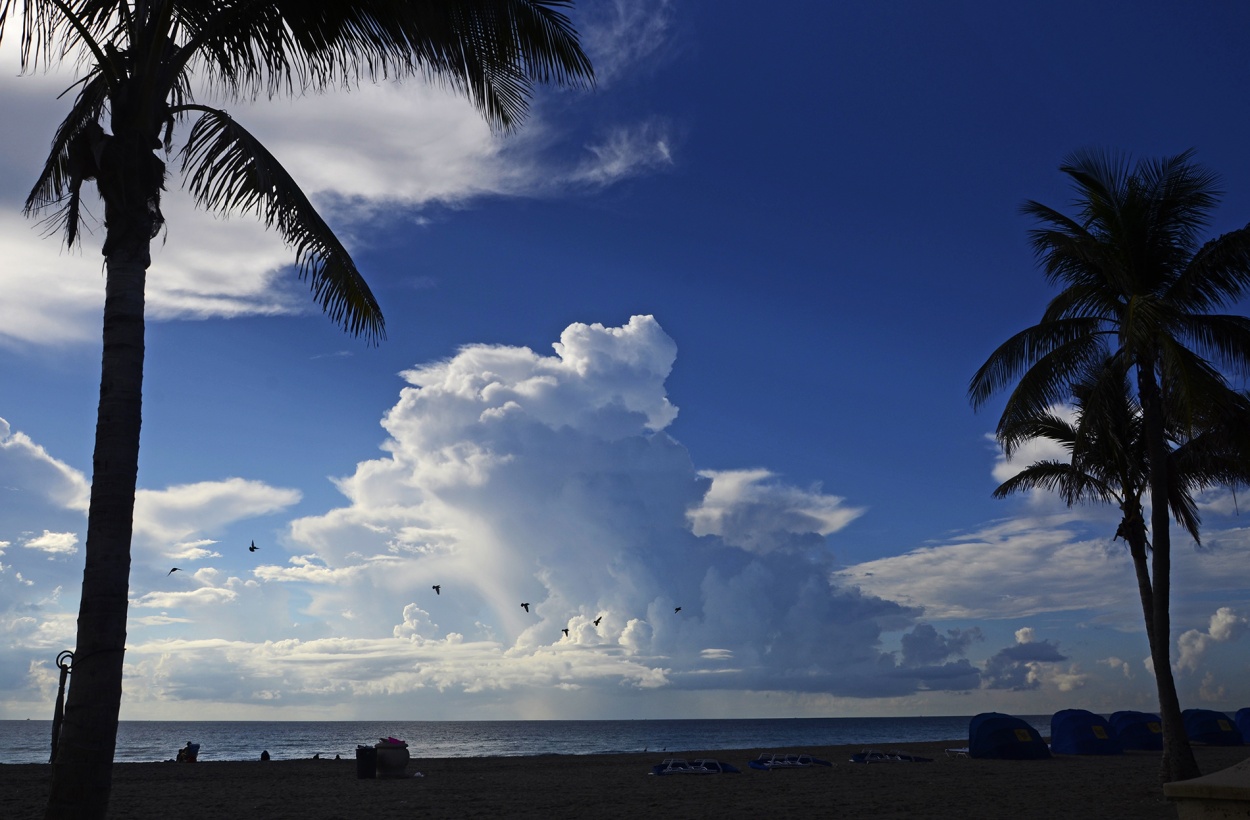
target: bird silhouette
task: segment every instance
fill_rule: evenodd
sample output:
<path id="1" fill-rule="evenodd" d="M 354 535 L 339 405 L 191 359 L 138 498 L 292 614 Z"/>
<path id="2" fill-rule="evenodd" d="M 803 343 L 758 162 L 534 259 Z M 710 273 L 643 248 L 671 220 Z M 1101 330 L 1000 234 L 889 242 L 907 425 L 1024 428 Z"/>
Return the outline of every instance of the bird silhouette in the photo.
<path id="1" fill-rule="evenodd" d="M 173 573 L 173 572 L 180 571 L 180 568 L 176 567 L 174 567 L 167 573 L 167 577 Z"/>
<path id="2" fill-rule="evenodd" d="M 432 588 L 436 593 L 436 595 L 441 595 L 441 586 L 442 585 L 436 584 L 432 586 Z"/>
<path id="3" fill-rule="evenodd" d="M 250 545 L 249 548 L 249 552 L 254 552 L 258 550 L 259 549 L 255 544 L 254 540 L 252 540 Z"/>
<path id="4" fill-rule="evenodd" d="M 677 606 L 676 608 L 675 606 L 674 612 L 675 614 L 681 612 L 679 611 L 683 611 L 681 606 Z"/>
<path id="5" fill-rule="evenodd" d="M 531 610 L 529 610 L 530 604 L 527 602 L 523 602 L 522 604 L 521 602 L 521 606 L 527 613 Z"/>
<path id="6" fill-rule="evenodd" d="M 602 620 L 603 616 L 600 616 L 595 619 L 593 623 L 596 627 L 599 626 Z"/>
<path id="7" fill-rule="evenodd" d="M 565 637 L 568 637 L 569 633 L 569 629 L 567 628 L 563 628 L 562 631 Z"/>

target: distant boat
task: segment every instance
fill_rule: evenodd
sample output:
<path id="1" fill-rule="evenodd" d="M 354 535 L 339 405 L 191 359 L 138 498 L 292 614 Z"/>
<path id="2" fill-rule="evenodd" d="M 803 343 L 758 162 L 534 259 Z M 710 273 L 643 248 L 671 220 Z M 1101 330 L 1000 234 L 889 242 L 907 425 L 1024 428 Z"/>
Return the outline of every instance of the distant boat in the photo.
<path id="1" fill-rule="evenodd" d="M 816 765 L 832 767 L 833 763 L 829 761 L 817 758 L 805 753 L 797 754 L 777 754 L 763 753 L 755 760 L 750 761 L 748 765 L 752 768 L 759 770 L 770 771 L 776 769 L 798 769 L 809 768 Z"/>

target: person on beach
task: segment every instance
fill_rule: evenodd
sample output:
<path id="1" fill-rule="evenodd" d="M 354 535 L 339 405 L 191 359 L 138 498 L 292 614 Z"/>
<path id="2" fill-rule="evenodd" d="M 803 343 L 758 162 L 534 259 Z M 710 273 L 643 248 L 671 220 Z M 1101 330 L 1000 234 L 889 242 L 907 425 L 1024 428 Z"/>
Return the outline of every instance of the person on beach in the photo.
<path id="1" fill-rule="evenodd" d="M 198 751 L 201 746 L 188 740 L 185 747 L 179 749 L 176 759 L 178 763 L 193 763 L 198 761 Z"/>

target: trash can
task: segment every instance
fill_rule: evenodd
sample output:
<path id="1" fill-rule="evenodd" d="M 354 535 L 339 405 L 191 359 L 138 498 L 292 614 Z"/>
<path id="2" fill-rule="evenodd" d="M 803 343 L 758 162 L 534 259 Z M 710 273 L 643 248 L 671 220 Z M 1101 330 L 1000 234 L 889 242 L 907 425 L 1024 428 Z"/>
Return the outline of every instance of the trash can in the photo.
<path id="1" fill-rule="evenodd" d="M 406 742 L 392 739 L 388 739 L 375 744 L 376 758 L 376 777 L 382 779 L 406 777 L 406 767 L 411 757 Z"/>
<path id="2" fill-rule="evenodd" d="M 356 749 L 357 779 L 372 779 L 376 778 L 377 757 L 377 749 L 372 746 L 357 745 Z"/>

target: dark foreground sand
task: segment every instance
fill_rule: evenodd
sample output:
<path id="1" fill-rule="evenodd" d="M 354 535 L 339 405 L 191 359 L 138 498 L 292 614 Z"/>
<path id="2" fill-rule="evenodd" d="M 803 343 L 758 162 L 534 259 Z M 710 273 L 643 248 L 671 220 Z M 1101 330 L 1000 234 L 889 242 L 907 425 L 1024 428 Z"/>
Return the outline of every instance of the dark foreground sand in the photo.
<path id="1" fill-rule="evenodd" d="M 942 751 L 949 743 L 890 746 L 936 759 L 932 764 L 852 764 L 847 761 L 859 746 L 682 753 L 682 758 L 717 757 L 743 769 L 743 774 L 657 777 L 647 774 L 663 754 L 413 760 L 408 769 L 426 776 L 399 780 L 358 780 L 355 759 L 284 761 L 116 764 L 110 816 L 118 818 L 185 820 L 251 818 L 274 820 L 345 820 L 395 818 L 731 818 L 831 817 L 898 818 L 1176 818 L 1176 808 L 1164 799 L 1158 779 L 1159 759 L 1156 753 L 1133 753 L 1120 757 L 1060 757 L 1047 761 L 1013 762 L 947 758 Z M 0 819 L 41 818 L 51 773 L 47 764 L 0 765 Z M 762 751 L 806 751 L 838 763 L 834 768 L 768 772 L 750 770 L 744 764 Z M 1214 772 L 1250 757 L 1250 748 L 1203 747 L 1195 750 L 1204 773 Z"/>

